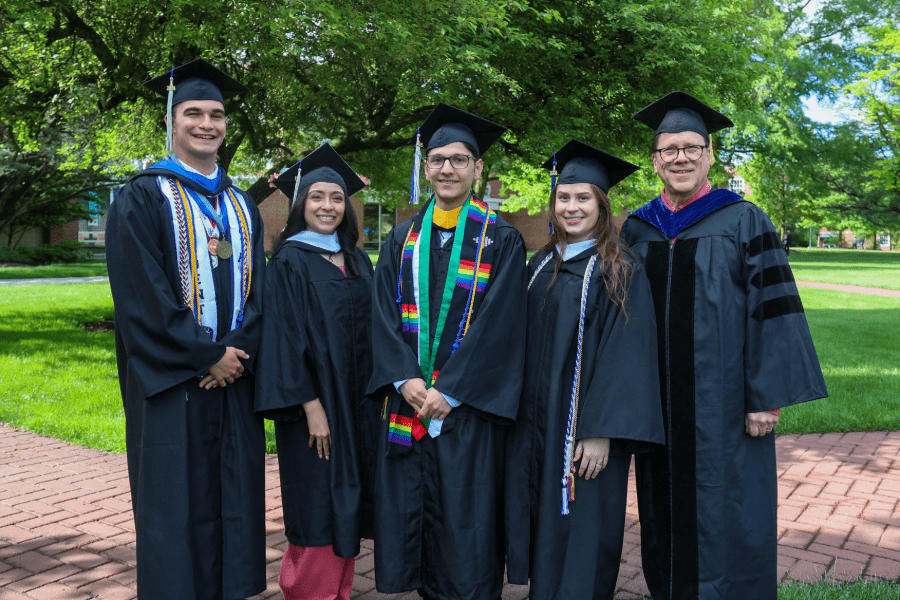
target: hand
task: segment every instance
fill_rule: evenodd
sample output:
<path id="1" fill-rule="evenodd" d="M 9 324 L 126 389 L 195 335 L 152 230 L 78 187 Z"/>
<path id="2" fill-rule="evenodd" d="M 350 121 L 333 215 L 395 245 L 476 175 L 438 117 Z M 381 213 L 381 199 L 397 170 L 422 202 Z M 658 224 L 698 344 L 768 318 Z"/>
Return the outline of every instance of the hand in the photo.
<path id="1" fill-rule="evenodd" d="M 444 419 L 451 411 L 452 407 L 440 392 L 433 388 L 427 390 L 425 400 L 419 410 L 419 417 L 424 418 L 433 418 Z"/>
<path id="2" fill-rule="evenodd" d="M 226 383 L 234 383 L 235 380 L 240 377 L 244 369 L 239 359 L 250 359 L 249 355 L 244 351 L 234 347 L 228 346 L 224 356 L 216 363 L 209 368 L 209 373 L 199 384 L 200 388 L 210 389 L 217 386 L 225 387 Z"/>
<path id="3" fill-rule="evenodd" d="M 776 428 L 779 421 L 779 416 L 768 412 L 756 412 L 745 414 L 745 432 L 751 436 L 757 437 L 765 435 L 772 432 Z"/>
<path id="4" fill-rule="evenodd" d="M 309 447 L 312 448 L 315 442 L 319 458 L 324 458 L 330 460 L 331 439 L 330 430 L 326 413 L 319 399 L 315 399 L 302 405 L 306 415 L 309 432 Z"/>
<path id="5" fill-rule="evenodd" d="M 576 450 L 573 458 L 573 462 L 581 461 L 577 474 L 587 480 L 596 478 L 603 469 L 607 466 L 609 453 L 610 438 L 587 438 L 576 441 Z"/>
<path id="6" fill-rule="evenodd" d="M 400 392 L 403 396 L 405 400 L 415 411 L 420 412 L 422 405 L 425 400 L 427 391 L 424 380 L 420 378 L 414 378 L 408 380 L 400 386 Z"/>

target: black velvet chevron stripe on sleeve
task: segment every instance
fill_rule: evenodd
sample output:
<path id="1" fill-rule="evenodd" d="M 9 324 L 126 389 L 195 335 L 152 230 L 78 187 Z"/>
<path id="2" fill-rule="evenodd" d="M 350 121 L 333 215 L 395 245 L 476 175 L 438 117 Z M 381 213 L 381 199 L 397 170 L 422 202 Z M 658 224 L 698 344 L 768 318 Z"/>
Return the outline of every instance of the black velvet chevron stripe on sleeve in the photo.
<path id="1" fill-rule="evenodd" d="M 765 320 L 782 316 L 794 313 L 803 313 L 803 307 L 799 295 L 787 295 L 765 301 L 759 304 L 751 315 L 753 319 L 760 322 Z"/>
<path id="2" fill-rule="evenodd" d="M 783 250 L 783 247 L 776 233 L 771 231 L 767 231 L 751 239 L 748 245 L 748 255 L 752 257 L 756 256 L 768 250 L 777 249 Z"/>
<path id="3" fill-rule="evenodd" d="M 788 265 L 776 265 L 765 268 L 760 272 L 753 275 L 750 282 L 755 288 L 761 288 L 783 283 L 793 282 L 794 278 L 791 270 Z"/>

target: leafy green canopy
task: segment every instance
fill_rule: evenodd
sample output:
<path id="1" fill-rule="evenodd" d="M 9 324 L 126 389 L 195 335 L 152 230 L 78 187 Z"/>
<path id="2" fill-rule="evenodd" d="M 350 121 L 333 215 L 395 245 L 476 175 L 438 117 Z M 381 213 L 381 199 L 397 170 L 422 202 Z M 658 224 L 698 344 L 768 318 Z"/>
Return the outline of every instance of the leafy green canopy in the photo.
<path id="1" fill-rule="evenodd" d="M 460 0 L 452 3 L 369 0 L 335 3 L 325 1 L 173 0 L 164 3 L 136 0 L 67 2 L 60 0 L 2 0 L 0 14 L 0 124 L 24 149 L 37 146 L 46 123 L 69 131 L 68 148 L 82 148 L 77 164 L 111 164 L 163 154 L 163 101 L 140 86 L 144 80 L 199 55 L 219 65 L 253 89 L 238 102 L 228 102 L 229 132 L 218 161 L 232 172 L 254 175 L 244 183 L 259 202 L 269 194 L 268 174 L 298 160 L 304 152 L 327 140 L 367 177 L 387 205 L 405 199 L 412 149 L 398 151 L 437 102 L 448 102 L 509 126 L 512 131 L 484 159 L 528 204 L 543 205 L 543 193 L 532 193 L 540 177 L 531 168 L 572 136 L 649 165 L 646 149 L 652 133 L 629 119 L 636 110 L 672 89 L 686 89 L 726 110 L 751 110 L 751 84 L 764 66 L 751 58 L 762 51 L 756 29 L 769 15 L 752 0 L 723 3 L 711 0 L 644 1 L 582 0 L 557 4 L 544 0 Z M 650 174 L 631 179 L 647 187 Z"/>

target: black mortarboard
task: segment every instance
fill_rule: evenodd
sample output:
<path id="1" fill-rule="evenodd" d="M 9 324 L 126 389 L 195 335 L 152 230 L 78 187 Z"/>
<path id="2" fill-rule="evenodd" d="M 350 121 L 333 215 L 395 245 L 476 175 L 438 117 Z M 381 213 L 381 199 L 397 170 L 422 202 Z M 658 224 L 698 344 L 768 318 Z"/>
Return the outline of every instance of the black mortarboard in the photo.
<path id="1" fill-rule="evenodd" d="M 421 141 L 426 150 L 444 146 L 456 142 L 464 142 L 473 147 L 479 156 L 484 154 L 508 129 L 486 119 L 440 102 L 418 129 L 418 133 L 409 140 L 410 145 Z"/>
<path id="2" fill-rule="evenodd" d="M 675 91 L 655 101 L 631 117 L 645 124 L 656 131 L 656 134 L 690 131 L 698 133 L 708 140 L 710 134 L 725 128 L 731 127 L 735 124 L 726 116 L 710 107 L 695 97 L 682 91 Z"/>
<path id="3" fill-rule="evenodd" d="M 296 198 L 298 190 L 318 182 L 325 182 L 334 183 L 341 186 L 349 197 L 365 187 L 365 183 L 360 178 L 331 146 L 326 143 L 310 153 L 300 161 L 280 174 L 273 182 L 285 195 L 292 199 L 292 205 Z"/>
<path id="4" fill-rule="evenodd" d="M 172 106 L 188 100 L 216 100 L 224 103 L 224 99 L 250 90 L 247 87 L 201 58 L 198 58 L 144 83 L 150 89 L 165 96 L 171 81 L 175 88 L 172 100 Z"/>
<path id="5" fill-rule="evenodd" d="M 553 187 L 559 184 L 588 183 L 596 185 L 606 194 L 611 187 L 639 169 L 638 166 L 577 140 L 572 139 L 559 149 L 541 166 L 551 171 L 552 176 L 555 171 L 559 173 L 558 179 L 553 183 Z"/>
<path id="6" fill-rule="evenodd" d="M 169 72 L 145 82 L 145 86 L 154 91 L 167 96 L 167 130 L 166 151 L 172 151 L 172 107 L 182 102 L 192 100 L 214 100 L 224 103 L 224 99 L 250 90 L 247 87 L 201 58 L 197 58 L 183 65 L 169 70 Z"/>

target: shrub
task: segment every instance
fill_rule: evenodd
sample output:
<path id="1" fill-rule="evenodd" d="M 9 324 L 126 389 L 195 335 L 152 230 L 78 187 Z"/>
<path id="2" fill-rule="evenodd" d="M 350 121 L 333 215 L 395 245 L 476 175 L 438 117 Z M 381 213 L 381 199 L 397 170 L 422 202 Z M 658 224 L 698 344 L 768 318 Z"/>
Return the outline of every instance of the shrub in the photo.
<path id="1" fill-rule="evenodd" d="M 92 251 L 88 249 L 81 243 L 74 240 L 64 240 L 55 245 L 44 244 L 37 246 L 20 246 L 14 249 L 0 248 L 0 261 L 31 263 L 39 264 L 83 262 L 92 259 Z"/>

